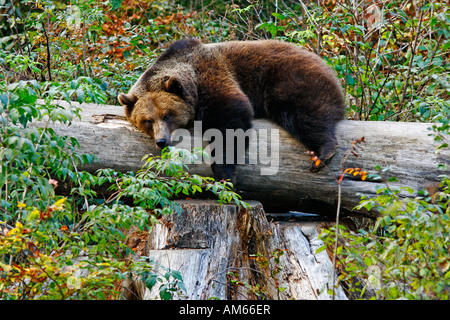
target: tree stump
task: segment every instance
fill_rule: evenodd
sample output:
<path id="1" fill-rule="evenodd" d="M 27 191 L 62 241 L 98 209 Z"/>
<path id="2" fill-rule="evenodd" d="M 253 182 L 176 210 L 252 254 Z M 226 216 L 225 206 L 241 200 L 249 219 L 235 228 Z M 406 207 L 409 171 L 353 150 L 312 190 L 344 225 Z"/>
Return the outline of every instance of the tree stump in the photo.
<path id="1" fill-rule="evenodd" d="M 187 293 L 175 298 L 183 299 L 202 300 L 214 298 L 232 300 L 253 299 L 286 300 L 291 299 L 324 300 L 332 298 L 326 291 L 332 287 L 332 262 L 326 251 L 316 254 L 316 250 L 324 244 L 318 237 L 322 222 L 288 222 L 272 223 L 268 221 L 262 205 L 254 200 L 250 202 L 251 210 L 245 210 L 233 204 L 220 205 L 217 201 L 207 200 L 183 200 L 178 202 L 182 208 L 182 214 L 173 213 L 169 216 L 164 216 L 149 234 L 145 248 L 144 255 L 157 262 L 156 271 L 164 272 L 167 268 L 181 272 Z M 150 291 L 136 280 L 142 299 L 153 299 L 158 296 L 158 284 Z M 336 299 L 348 299 L 340 286 L 336 291 Z"/>

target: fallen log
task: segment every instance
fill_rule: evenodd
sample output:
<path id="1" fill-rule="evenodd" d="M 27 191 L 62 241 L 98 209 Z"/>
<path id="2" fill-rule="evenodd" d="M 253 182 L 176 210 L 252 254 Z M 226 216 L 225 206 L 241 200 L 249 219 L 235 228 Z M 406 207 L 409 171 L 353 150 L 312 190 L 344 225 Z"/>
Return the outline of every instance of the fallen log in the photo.
<path id="1" fill-rule="evenodd" d="M 258 139 L 251 140 L 250 150 L 267 145 L 273 148 L 266 151 L 277 155 L 269 165 L 262 163 L 260 154 L 257 163 L 237 165 L 237 182 L 235 188 L 244 200 L 259 200 L 267 212 L 301 211 L 331 216 L 335 215 L 338 196 L 337 180 L 346 155 L 352 150 L 352 140 L 364 137 L 364 149 L 358 153 L 358 158 L 350 155 L 344 163 L 345 168 L 359 168 L 369 171 L 378 166 L 391 168 L 390 175 L 395 176 L 398 181 L 391 184 L 419 189 L 438 184 L 438 163 L 449 163 L 449 150 L 442 150 L 440 154 L 435 154 L 433 139 L 428 129 L 432 124 L 418 123 L 341 121 L 337 129 L 338 148 L 330 163 L 318 173 L 310 172 L 311 158 L 305 153 L 307 149 L 280 127 L 266 120 L 254 120 L 254 128 L 258 134 Z M 122 107 L 109 105 L 81 104 L 81 120 L 74 120 L 70 126 L 58 124 L 51 127 L 59 134 L 75 137 L 82 147 L 79 152 L 93 154 L 100 160 L 80 168 L 91 172 L 101 168 L 111 168 L 121 172 L 138 170 L 142 167 L 141 157 L 146 154 L 160 154 L 152 139 L 127 122 Z M 350 213 L 360 200 L 359 193 L 375 197 L 377 187 L 385 185 L 382 181 L 368 179 L 363 181 L 358 177 L 349 176 L 342 183 L 341 206 L 343 213 Z M 213 176 L 208 163 L 189 165 L 190 172 L 205 176 Z M 269 132 L 279 133 L 279 145 L 271 145 L 272 138 Z M 192 141 L 193 130 L 185 131 L 182 141 Z M 372 217 L 378 214 L 374 211 L 368 212 L 364 210 L 352 212 Z M 247 154 L 247 161 L 253 155 Z M 202 139 L 196 135 L 195 139 Z"/>

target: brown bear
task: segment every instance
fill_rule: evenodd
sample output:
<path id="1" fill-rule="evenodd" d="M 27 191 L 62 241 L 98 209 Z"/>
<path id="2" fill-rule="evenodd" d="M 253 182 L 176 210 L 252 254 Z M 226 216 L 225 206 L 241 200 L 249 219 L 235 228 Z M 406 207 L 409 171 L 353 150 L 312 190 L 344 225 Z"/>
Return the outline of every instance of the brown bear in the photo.
<path id="1" fill-rule="evenodd" d="M 119 94 L 118 99 L 125 108 L 127 119 L 143 131 L 154 137 L 157 147 L 162 148 L 171 144 L 171 135 L 174 130 L 181 127 L 190 127 L 195 120 L 201 120 L 203 130 L 214 128 L 224 133 L 226 129 L 250 129 L 252 118 L 267 118 L 281 126 L 313 152 L 325 163 L 332 157 L 337 146 L 335 135 L 336 124 L 344 117 L 345 106 L 340 84 L 333 71 L 319 56 L 293 44 L 272 40 L 246 41 L 234 41 L 212 44 L 204 44 L 199 40 L 191 38 L 174 42 L 156 61 L 152 66 L 143 73 L 127 94 Z M 216 179 L 235 181 L 235 163 L 224 163 L 212 163 L 212 169 Z"/>

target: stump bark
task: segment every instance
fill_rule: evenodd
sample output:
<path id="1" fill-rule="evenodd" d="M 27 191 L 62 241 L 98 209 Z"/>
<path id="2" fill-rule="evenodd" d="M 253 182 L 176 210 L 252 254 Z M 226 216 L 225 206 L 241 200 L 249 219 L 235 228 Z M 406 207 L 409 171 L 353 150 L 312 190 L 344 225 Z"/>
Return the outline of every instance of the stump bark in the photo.
<path id="1" fill-rule="evenodd" d="M 332 261 L 325 250 L 317 254 L 316 249 L 324 245 L 318 237 L 323 222 L 270 223 L 267 219 L 263 207 L 259 202 L 251 201 L 251 210 L 246 211 L 234 205 L 220 205 L 214 200 L 183 200 L 178 202 L 183 209 L 180 215 L 176 213 L 162 218 L 149 234 L 143 254 L 157 262 L 155 271 L 163 274 L 168 269 L 180 271 L 186 290 L 182 295 L 174 297 L 179 299 L 202 300 L 214 298 L 232 300 L 252 299 L 287 300 L 291 299 L 326 300 L 332 298 L 326 291 L 332 287 Z M 136 279 L 134 286 L 139 286 L 140 298 L 152 299 L 159 298 L 157 285 L 150 292 Z M 347 299 L 342 287 L 336 290 L 336 299 Z"/>

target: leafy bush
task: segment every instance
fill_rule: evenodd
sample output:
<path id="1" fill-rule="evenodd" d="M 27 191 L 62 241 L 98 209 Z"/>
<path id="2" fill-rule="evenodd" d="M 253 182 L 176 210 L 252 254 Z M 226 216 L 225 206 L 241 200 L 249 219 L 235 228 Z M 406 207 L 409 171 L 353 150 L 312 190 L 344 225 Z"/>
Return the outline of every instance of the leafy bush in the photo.
<path id="1" fill-rule="evenodd" d="M 340 225 L 340 235 L 345 244 L 337 249 L 339 259 L 338 266 L 340 273 L 339 279 L 355 298 L 371 297 L 379 299 L 450 299 L 450 260 L 448 255 L 450 235 L 449 194 L 449 180 L 447 176 L 443 181 L 441 186 L 444 191 L 431 195 L 423 191 L 418 193 L 416 197 L 406 199 L 399 196 L 399 191 L 406 191 L 413 194 L 413 190 L 405 188 L 393 189 L 388 187 L 378 190 L 379 195 L 376 199 L 364 200 L 362 205 L 369 206 L 375 206 L 382 211 L 383 217 L 379 218 L 374 226 L 368 230 L 350 231 Z M 323 233 L 323 240 L 329 245 L 334 245 L 335 227 Z"/>
<path id="2" fill-rule="evenodd" d="M 353 298 L 398 299 L 450 299 L 450 258 L 448 254 L 450 241 L 450 178 L 446 173 L 439 176 L 441 182 L 437 188 L 428 190 L 414 190 L 408 187 L 391 187 L 387 182 L 386 186 L 377 190 L 377 197 L 373 199 L 363 196 L 358 209 L 364 208 L 368 209 L 377 208 L 381 215 L 371 227 L 354 231 L 338 224 L 341 244 L 336 246 L 336 227 L 322 231 L 321 236 L 325 244 L 320 250 L 324 250 L 328 246 L 335 246 L 338 270 L 340 274 L 339 280 L 348 290 Z M 443 148 L 448 148 L 449 125 L 447 119 L 441 126 L 433 126 L 437 152 Z M 446 165 L 439 165 L 444 172 L 448 172 Z M 395 177 L 391 177 L 388 181 L 396 181 Z M 379 168 L 381 174 L 386 171 Z"/>
<path id="3" fill-rule="evenodd" d="M 160 298 L 171 299 L 183 286 L 181 274 L 169 269 L 163 276 L 151 271 L 152 267 L 151 261 L 133 258 L 134 253 L 126 245 L 126 235 L 132 225 L 143 231 L 149 230 L 161 215 L 179 211 L 179 206 L 173 200 L 179 194 L 189 195 L 207 190 L 217 195 L 221 202 L 235 201 L 244 207 L 238 195 L 231 190 L 231 184 L 186 173 L 186 163 L 198 157 L 198 153 L 174 149 L 164 151 L 160 157 L 150 157 L 145 160 L 142 170 L 136 173 L 123 173 L 100 169 L 95 175 L 78 170 L 78 166 L 93 162 L 95 156 L 77 153 L 78 142 L 71 137 L 57 135 L 48 125 L 55 122 L 65 124 L 77 118 L 80 110 L 74 107 L 64 108 L 53 104 L 54 100 L 62 98 L 69 100 L 76 96 L 78 100 L 97 102 L 104 98 L 103 91 L 93 79 L 81 77 L 68 83 L 39 83 L 34 80 L 10 83 L 8 70 L 34 67 L 26 56 L 0 55 L 3 79 L 0 88 L 0 299 L 95 299 L 118 298 L 121 293 L 120 282 L 136 274 L 142 276 L 149 287 L 162 282 L 157 280 L 163 277 L 173 282 L 160 285 Z M 110 200 L 98 199 L 94 187 L 109 183 L 115 194 Z M 70 194 L 64 197 L 56 194 L 55 189 L 60 181 L 72 183 Z"/>

